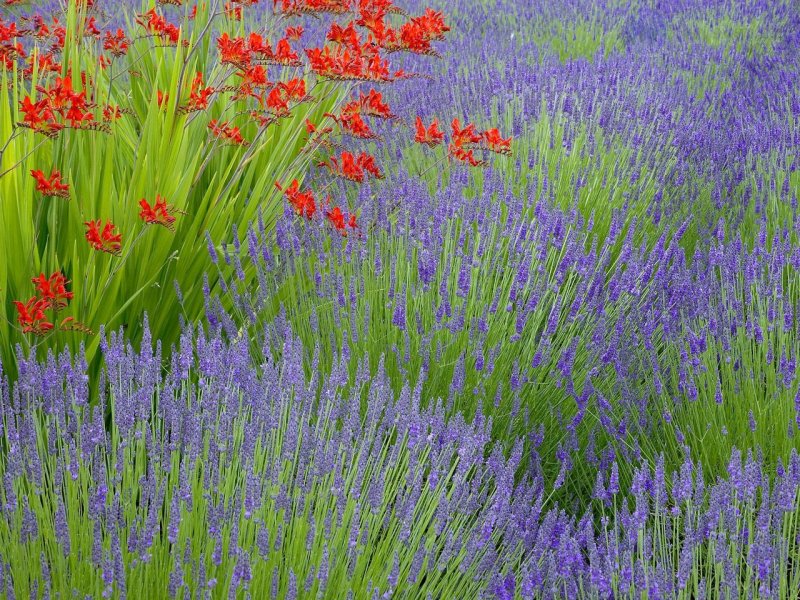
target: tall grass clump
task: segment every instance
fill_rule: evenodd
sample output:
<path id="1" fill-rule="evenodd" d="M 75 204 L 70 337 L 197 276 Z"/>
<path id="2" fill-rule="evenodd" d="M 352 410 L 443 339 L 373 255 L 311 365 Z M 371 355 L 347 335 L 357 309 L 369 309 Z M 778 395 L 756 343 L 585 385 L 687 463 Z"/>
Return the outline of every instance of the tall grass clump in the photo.
<path id="1" fill-rule="evenodd" d="M 382 55 L 389 42 L 374 47 L 356 38 L 333 36 L 323 51 L 329 31 L 312 28 L 322 39 L 307 41 L 305 54 L 297 41 L 308 37 L 300 17 L 342 11 L 301 9 L 289 1 L 268 12 L 239 6 L 234 9 L 218 1 L 196 6 L 143 6 L 125 13 L 126 28 L 100 30 L 105 13 L 99 3 L 70 1 L 49 20 L 41 15 L 4 19 L 0 33 L 5 50 L 0 101 L 0 195 L 4 199 L 0 221 L 0 302 L 3 363 L 13 370 L 15 344 L 44 349 L 66 343 L 75 350 L 84 340 L 91 365 L 99 340 L 95 334 L 100 326 L 125 326 L 132 339 L 139 339 L 142 312 L 150 308 L 152 333 L 168 346 L 176 340 L 175 318 L 180 312 L 193 321 L 203 312 L 202 274 L 208 269 L 207 239 L 219 240 L 260 213 L 270 226 L 284 207 L 278 185 L 302 181 L 316 151 L 330 151 L 339 135 L 374 137 L 358 113 L 343 120 L 337 111 L 359 82 L 379 86 L 414 74 L 390 69 Z M 434 53 L 430 40 L 442 40 L 447 29 L 437 12 L 407 20 L 413 36 L 394 41 L 387 52 Z M 363 54 L 357 63 L 344 65 L 347 53 Z M 376 115 L 374 106 L 364 108 L 363 115 Z M 53 300 L 45 283 L 60 295 Z M 338 210 L 328 201 L 324 210 Z"/>

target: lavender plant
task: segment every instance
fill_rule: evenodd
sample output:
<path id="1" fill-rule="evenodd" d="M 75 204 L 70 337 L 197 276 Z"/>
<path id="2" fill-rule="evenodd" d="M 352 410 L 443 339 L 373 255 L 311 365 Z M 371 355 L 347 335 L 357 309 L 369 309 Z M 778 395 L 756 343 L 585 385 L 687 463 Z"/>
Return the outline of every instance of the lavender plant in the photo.
<path id="1" fill-rule="evenodd" d="M 593 493 L 596 505 L 579 519 L 551 504 L 535 468 L 521 467 L 524 441 L 507 448 L 491 441 L 489 420 L 479 414 L 470 425 L 460 418 L 446 419 L 440 404 L 422 408 L 419 385 L 395 395 L 383 372 L 371 377 L 366 363 L 352 379 L 344 356 L 329 377 L 314 368 L 306 374 L 302 345 L 280 324 L 264 337 L 284 339 L 283 345 L 254 357 L 244 341 L 228 341 L 216 326 L 211 333 L 186 329 L 167 373 L 160 367 L 160 348 L 152 349 L 148 336 L 139 352 L 114 333 L 103 342 L 104 394 L 97 405 L 88 403 L 86 362 L 67 353 L 41 361 L 20 357 L 20 378 L 11 387 L 4 377 L 0 402 L 5 447 L 1 456 L 0 583 L 6 598 L 75 595 L 127 597 L 518 598 L 586 597 L 659 598 L 735 597 L 788 598 L 800 583 L 800 458 L 796 452 L 771 476 L 753 454 L 732 453 L 727 476 L 706 487 L 702 468 L 688 459 L 671 475 L 662 461 L 636 469 L 629 493 L 621 488 L 616 461 L 608 478 L 599 475 Z"/>
<path id="2" fill-rule="evenodd" d="M 89 403 L 85 361 L 66 353 L 43 362 L 20 357 L 20 379 L 2 387 L 2 425 L 6 446 L 0 460 L 2 515 L 0 532 L 2 586 L 8 598 L 80 594 L 101 597 L 320 597 L 477 597 L 489 584 L 488 572 L 510 572 L 520 559 L 524 529 L 535 520 L 537 486 L 532 475 L 515 478 L 523 446 L 518 442 L 508 455 L 489 437 L 490 421 L 479 416 L 469 424 L 460 418 L 445 420 L 441 405 L 421 406 L 419 387 L 394 395 L 383 372 L 371 377 L 366 366 L 350 379 L 345 361 L 323 378 L 313 364 L 310 378 L 305 375 L 304 351 L 288 329 L 272 331 L 286 342 L 253 357 L 246 343 L 227 343 L 222 335 L 185 330 L 167 373 L 162 372 L 159 344 L 154 352 L 148 335 L 138 353 L 118 334 L 103 340 L 103 394 L 97 403 Z"/>

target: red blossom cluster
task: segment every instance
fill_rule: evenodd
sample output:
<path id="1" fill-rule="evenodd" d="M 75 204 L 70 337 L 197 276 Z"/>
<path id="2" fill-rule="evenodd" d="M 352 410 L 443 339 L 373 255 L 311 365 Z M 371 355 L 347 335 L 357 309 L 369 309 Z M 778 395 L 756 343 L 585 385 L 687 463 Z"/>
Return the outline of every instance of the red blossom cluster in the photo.
<path id="1" fill-rule="evenodd" d="M 276 10 L 280 4 L 280 12 L 286 15 L 316 14 L 327 13 L 336 15 L 345 14 L 352 11 L 352 5 L 355 3 L 351 0 L 273 0 L 273 5 Z"/>
<path id="2" fill-rule="evenodd" d="M 14 61 L 18 58 L 24 58 L 26 54 L 21 43 L 13 41 L 20 36 L 20 31 L 18 30 L 15 22 L 6 23 L 0 16 L 0 63 L 4 64 L 6 69 L 13 69 L 14 65 Z"/>
<path id="3" fill-rule="evenodd" d="M 68 184 L 63 183 L 60 171 L 53 169 L 49 177 L 45 177 L 44 173 L 40 170 L 31 170 L 30 174 L 36 181 L 36 190 L 45 196 L 58 197 L 67 199 L 70 197 Z"/>
<path id="4" fill-rule="evenodd" d="M 507 156 L 511 156 L 511 144 L 512 138 L 503 138 L 500 134 L 498 129 L 494 128 L 479 133 L 474 124 L 470 123 L 462 127 L 458 118 L 454 118 L 451 123 L 452 140 L 448 147 L 448 155 L 471 166 L 482 166 L 487 162 L 474 157 L 474 149 L 481 149 Z M 421 118 L 417 116 L 415 126 L 415 142 L 432 147 L 439 145 L 444 142 L 444 134 L 439 128 L 438 121 L 434 118 L 429 126 L 425 126 Z"/>
<path id="5" fill-rule="evenodd" d="M 46 308 L 56 310 L 60 310 L 64 309 L 73 297 L 73 293 L 66 290 L 66 285 L 68 282 L 61 272 L 55 272 L 48 278 L 42 273 L 37 277 L 33 278 L 32 280 Z"/>
<path id="6" fill-rule="evenodd" d="M 37 86 L 37 91 L 43 96 L 37 102 L 32 101 L 30 96 L 26 96 L 21 102 L 21 111 L 24 116 L 19 126 L 29 128 L 48 137 L 55 137 L 64 127 L 109 131 L 105 125 L 95 122 L 93 113 L 89 110 L 96 106 L 87 100 L 87 91 L 76 92 L 73 88 L 72 79 L 69 74 L 64 77 L 56 77 L 53 85 L 49 87 Z M 83 73 L 81 78 L 85 81 L 85 77 Z"/>
<path id="7" fill-rule="evenodd" d="M 375 43 L 387 52 L 395 52 L 402 51 L 425 55 L 438 55 L 431 45 L 432 41 L 444 39 L 445 33 L 451 29 L 445 25 L 443 14 L 428 8 L 423 15 L 411 19 L 398 29 L 394 29 L 386 24 L 385 18 L 388 13 L 383 7 L 374 7 L 368 10 L 361 10 L 361 16 L 357 23 L 370 31 Z"/>
<path id="8" fill-rule="evenodd" d="M 53 324 L 47 320 L 47 315 L 45 314 L 46 304 L 43 299 L 33 296 L 25 303 L 18 301 L 13 302 L 18 314 L 18 322 L 22 327 L 23 333 L 33 333 L 37 335 L 43 335 L 53 329 Z"/>
<path id="9" fill-rule="evenodd" d="M 140 218 L 147 224 L 153 224 L 160 225 L 174 232 L 174 225 L 176 218 L 173 213 L 178 212 L 174 207 L 167 205 L 166 200 L 157 194 L 155 203 L 151 206 L 146 199 L 142 198 L 139 202 L 141 209 L 139 213 Z"/>
<path id="10" fill-rule="evenodd" d="M 216 138 L 232 145 L 248 146 L 250 143 L 243 139 L 238 127 L 232 126 L 226 121 L 222 122 L 218 122 L 217 120 L 212 120 L 208 122 L 208 127 Z"/>
<path id="11" fill-rule="evenodd" d="M 326 161 L 318 163 L 318 166 L 324 166 L 337 176 L 359 183 L 364 181 L 366 174 L 379 179 L 384 177 L 377 165 L 374 157 L 365 152 L 356 156 L 344 150 L 339 158 L 331 157 Z"/>
<path id="12" fill-rule="evenodd" d="M 340 207 L 336 206 L 331 210 L 326 212 L 326 217 L 333 227 L 344 236 L 347 236 L 347 228 L 353 229 L 357 229 L 356 217 L 352 213 L 349 217 L 349 220 L 345 221 L 345 216 Z"/>
<path id="13" fill-rule="evenodd" d="M 122 29 L 117 29 L 116 32 L 106 31 L 103 43 L 103 49 L 109 52 L 114 57 L 120 57 L 127 54 L 130 42 Z"/>
<path id="14" fill-rule="evenodd" d="M 49 23 L 39 14 L 35 14 L 29 17 L 20 17 L 27 24 L 18 30 L 18 37 L 31 37 L 41 44 L 42 42 L 50 41 L 49 54 L 51 55 L 62 50 L 64 46 L 66 38 L 66 27 L 60 23 L 58 19 L 54 18 Z M 90 31 L 96 30 L 95 22 L 92 22 Z"/>
<path id="15" fill-rule="evenodd" d="M 57 271 L 46 277 L 44 273 L 32 279 L 37 294 L 31 297 L 27 302 L 15 301 L 13 303 L 17 311 L 17 320 L 22 329 L 23 333 L 32 333 L 36 335 L 44 335 L 53 330 L 54 326 L 48 317 L 45 311 L 50 310 L 57 312 L 66 308 L 69 302 L 73 297 L 73 292 L 67 290 L 66 286 L 69 282 L 61 272 Z M 75 328 L 75 325 L 68 325 L 75 321 L 71 318 L 66 318 L 61 325 L 62 329 Z"/>
<path id="16" fill-rule="evenodd" d="M 285 197 L 294 208 L 298 215 L 311 219 L 316 211 L 316 203 L 314 197 L 313 192 L 309 190 L 301 191 L 298 180 L 294 179 L 288 188 L 283 188 L 277 181 L 275 184 L 276 188 L 284 193 Z"/>
<path id="17" fill-rule="evenodd" d="M 210 86 L 206 87 L 204 85 L 203 73 L 198 72 L 192 82 L 189 99 L 185 106 L 180 107 L 180 112 L 185 113 L 205 110 L 209 105 L 211 98 L 215 92 L 215 88 Z"/>
<path id="18" fill-rule="evenodd" d="M 179 27 L 167 21 L 165 17 L 161 15 L 154 8 L 144 13 L 136 16 L 135 22 L 144 28 L 148 35 L 158 38 L 160 42 L 166 45 L 177 45 L 180 38 L 181 32 Z M 188 45 L 188 41 L 184 41 L 184 45 Z"/>
<path id="19" fill-rule="evenodd" d="M 225 32 L 217 40 L 217 47 L 220 53 L 220 63 L 233 66 L 236 70 L 235 74 L 241 81 L 235 86 L 223 86 L 219 91 L 234 93 L 234 98 L 255 97 L 259 107 L 268 114 L 261 114 L 257 111 L 251 111 L 251 116 L 262 126 L 266 126 L 278 119 L 291 116 L 291 106 L 314 99 L 306 92 L 306 81 L 302 78 L 296 77 L 288 81 L 275 83 L 268 80 L 265 65 L 276 65 L 294 67 L 299 67 L 303 65 L 298 54 L 291 48 L 290 41 L 299 39 L 303 33 L 302 27 L 289 27 L 274 48 L 269 41 L 259 34 L 254 32 L 245 37 L 231 37 Z"/>
<path id="20" fill-rule="evenodd" d="M 121 234 L 114 231 L 116 227 L 109 219 L 104 226 L 101 220 L 91 220 L 84 223 L 87 228 L 85 236 L 90 245 L 93 249 L 111 254 L 118 257 L 121 253 L 121 248 L 122 238 Z"/>

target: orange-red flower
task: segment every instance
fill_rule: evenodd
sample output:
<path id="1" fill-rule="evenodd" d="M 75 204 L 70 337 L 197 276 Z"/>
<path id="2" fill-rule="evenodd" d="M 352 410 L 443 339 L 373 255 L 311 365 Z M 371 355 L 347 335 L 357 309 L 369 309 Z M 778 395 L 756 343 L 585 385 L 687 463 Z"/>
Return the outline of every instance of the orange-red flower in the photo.
<path id="1" fill-rule="evenodd" d="M 511 155 L 511 149 L 510 145 L 513 138 L 502 138 L 497 128 L 493 128 L 482 133 L 483 143 L 487 150 L 500 154 L 507 155 Z"/>
<path id="2" fill-rule="evenodd" d="M 309 219 L 311 219 L 316 210 L 316 205 L 312 191 L 300 191 L 298 179 L 294 179 L 289 187 L 285 189 L 276 181 L 275 185 L 277 189 L 284 192 L 285 197 L 295 209 L 296 213 L 301 216 L 305 216 Z"/>
<path id="3" fill-rule="evenodd" d="M 87 228 L 85 236 L 91 247 L 96 250 L 105 252 L 117 256 L 121 253 L 121 234 L 113 232 L 116 226 L 109 220 L 103 227 L 102 221 L 98 219 L 84 222 Z"/>
<path id="4" fill-rule="evenodd" d="M 458 118 L 454 118 L 451 123 L 452 134 L 453 138 L 453 145 L 458 148 L 464 148 L 476 144 L 481 141 L 482 137 L 476 130 L 474 124 L 470 123 L 462 128 Z"/>
<path id="5" fill-rule="evenodd" d="M 18 321 L 22 328 L 24 333 L 33 333 L 37 335 L 43 335 L 53 329 L 53 324 L 47 320 L 44 310 L 48 308 L 48 304 L 46 300 L 34 296 L 25 303 L 18 301 L 14 301 L 13 303 L 18 313 Z"/>
<path id="6" fill-rule="evenodd" d="M 285 34 L 285 38 L 291 41 L 299 41 L 302 36 L 304 32 L 304 28 L 301 26 L 291 26 L 286 28 Z"/>
<path id="7" fill-rule="evenodd" d="M 326 217 L 333 227 L 343 236 L 347 236 L 347 228 L 357 229 L 356 216 L 351 214 L 349 220 L 345 221 L 344 215 L 340 207 L 337 206 L 329 211 L 325 212 Z"/>
<path id="8" fill-rule="evenodd" d="M 323 116 L 329 117 L 335 121 L 341 128 L 347 134 L 354 137 L 364 139 L 377 139 L 378 137 L 370 128 L 359 113 L 343 113 L 339 116 L 325 112 Z"/>
<path id="9" fill-rule="evenodd" d="M 171 213 L 175 210 L 166 204 L 166 200 L 157 194 L 155 203 L 152 207 L 144 198 L 139 201 L 141 209 L 139 215 L 147 224 L 155 224 L 160 225 L 174 232 L 174 224 L 176 217 Z"/>
<path id="10" fill-rule="evenodd" d="M 219 139 L 234 145 L 248 146 L 250 143 L 243 139 L 238 127 L 230 126 L 227 121 L 225 122 L 219 122 L 216 120 L 210 120 L 208 126 L 213 135 Z"/>
<path id="11" fill-rule="evenodd" d="M 106 32 L 103 43 L 103 49 L 109 51 L 112 56 L 116 57 L 120 57 L 127 54 L 130 42 L 122 29 L 118 29 L 115 33 L 109 32 L 111 31 Z"/>
<path id="12" fill-rule="evenodd" d="M 185 106 L 181 107 L 182 113 L 204 110 L 208 107 L 211 96 L 216 91 L 214 87 L 204 87 L 203 74 L 198 71 L 192 82 L 189 100 Z"/>
<path id="13" fill-rule="evenodd" d="M 227 33 L 223 33 L 217 41 L 217 46 L 220 52 L 220 59 L 223 64 L 230 64 L 240 68 L 244 69 L 250 64 L 251 58 L 251 52 L 243 38 L 230 38 Z"/>
<path id="14" fill-rule="evenodd" d="M 45 302 L 46 306 L 57 311 L 66 307 L 68 303 L 73 297 L 73 293 L 66 289 L 67 280 L 60 271 L 56 271 L 48 277 L 43 273 L 32 279 L 37 291 Z"/>
<path id="15" fill-rule="evenodd" d="M 342 114 L 353 114 L 357 113 L 363 116 L 370 116 L 389 120 L 398 118 L 392 112 L 388 104 L 383 101 L 382 94 L 374 89 L 371 89 L 368 94 L 359 93 L 359 97 L 347 103 L 342 109 Z"/>
<path id="16" fill-rule="evenodd" d="M 36 190 L 46 196 L 58 197 L 68 199 L 69 197 L 69 185 L 62 182 L 60 171 L 53 169 L 49 177 L 45 177 L 44 173 L 40 170 L 31 170 L 30 174 L 36 181 Z"/>
<path id="17" fill-rule="evenodd" d="M 154 9 L 152 9 L 143 14 L 137 15 L 135 19 L 136 23 L 143 27 L 150 35 L 160 38 L 162 43 L 172 45 L 176 44 L 180 38 L 180 28 L 170 23 Z"/>
<path id="18" fill-rule="evenodd" d="M 415 125 L 416 132 L 415 137 L 415 142 L 427 145 L 433 147 L 443 142 L 444 134 L 439 128 L 438 120 L 434 118 L 430 125 L 426 128 L 421 118 L 417 115 Z"/>
<path id="19" fill-rule="evenodd" d="M 280 3 L 280 8 L 279 12 L 290 15 L 328 13 L 335 14 L 345 14 L 351 10 L 351 0 L 273 0 L 273 4 L 276 10 Z"/>
<path id="20" fill-rule="evenodd" d="M 450 155 L 451 155 L 458 160 L 465 162 L 474 167 L 486 165 L 485 161 L 477 159 L 474 157 L 472 149 L 468 150 L 450 144 Z"/>
<path id="21" fill-rule="evenodd" d="M 383 176 L 375 161 L 374 157 L 363 151 L 358 157 L 344 150 L 339 158 L 331 157 L 327 160 L 318 164 L 325 167 L 338 176 L 360 183 L 364 181 L 366 172 L 376 178 L 382 178 Z"/>
<path id="22" fill-rule="evenodd" d="M 50 137 L 55 137 L 60 130 L 64 128 L 64 125 L 56 121 L 56 117 L 50 104 L 50 99 L 45 97 L 35 103 L 31 101 L 30 97 L 26 96 L 21 102 L 21 111 L 24 115 L 23 120 L 19 125 L 23 127 L 26 127 Z"/>

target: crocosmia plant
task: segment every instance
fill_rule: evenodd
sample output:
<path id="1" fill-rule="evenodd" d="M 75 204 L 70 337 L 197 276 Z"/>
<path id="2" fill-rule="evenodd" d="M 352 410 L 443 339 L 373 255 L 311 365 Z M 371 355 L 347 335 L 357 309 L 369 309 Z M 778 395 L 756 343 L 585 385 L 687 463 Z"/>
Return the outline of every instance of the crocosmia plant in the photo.
<path id="1" fill-rule="evenodd" d="M 606 0 L 0 0 L 0 599 L 545 600 L 798 600 L 800 591 L 800 15 L 794 0 L 644 2 Z"/>

